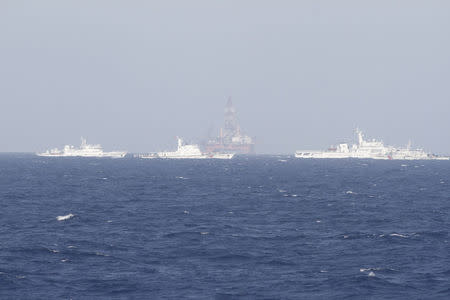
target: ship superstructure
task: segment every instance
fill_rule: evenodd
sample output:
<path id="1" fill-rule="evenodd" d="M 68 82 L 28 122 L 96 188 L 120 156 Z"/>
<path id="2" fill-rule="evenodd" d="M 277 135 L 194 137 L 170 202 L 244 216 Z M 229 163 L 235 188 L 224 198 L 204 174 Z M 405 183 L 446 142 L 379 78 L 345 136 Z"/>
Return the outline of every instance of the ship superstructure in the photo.
<path id="1" fill-rule="evenodd" d="M 62 150 L 55 148 L 42 153 L 37 153 L 38 156 L 49 157 L 102 157 L 119 158 L 123 158 L 128 152 L 122 151 L 104 152 L 100 144 L 91 145 L 93 144 L 87 144 L 87 140 L 81 137 L 81 144 L 79 148 L 77 148 L 71 145 L 65 145 Z"/>
<path id="2" fill-rule="evenodd" d="M 406 148 L 398 148 L 391 146 L 385 146 L 381 140 L 371 139 L 373 140 L 365 140 L 361 130 L 357 129 L 356 131 L 358 139 L 358 143 L 351 146 L 345 142 L 332 147 L 325 151 L 309 150 L 297 150 L 294 157 L 301 158 L 317 158 L 321 159 L 340 158 L 379 159 L 388 160 L 449 160 L 449 158 L 427 153 L 421 149 L 411 149 L 410 143 Z"/>
<path id="3" fill-rule="evenodd" d="M 254 144 L 253 139 L 249 136 L 243 133 L 239 124 L 237 117 L 236 110 L 232 103 L 231 98 L 229 98 L 226 105 L 225 109 L 224 118 L 224 127 L 220 129 L 220 133 L 218 137 L 208 141 L 204 146 L 206 152 L 231 153 L 243 154 L 247 154 L 254 153 Z"/>
<path id="4" fill-rule="evenodd" d="M 139 158 L 147 158 L 151 159 L 153 158 L 174 159 L 231 159 L 234 157 L 234 153 L 216 153 L 212 152 L 210 153 L 202 152 L 199 146 L 195 144 L 185 144 L 181 138 L 177 138 L 178 140 L 178 146 L 176 151 L 163 152 L 159 152 L 151 154 L 140 155 Z"/>

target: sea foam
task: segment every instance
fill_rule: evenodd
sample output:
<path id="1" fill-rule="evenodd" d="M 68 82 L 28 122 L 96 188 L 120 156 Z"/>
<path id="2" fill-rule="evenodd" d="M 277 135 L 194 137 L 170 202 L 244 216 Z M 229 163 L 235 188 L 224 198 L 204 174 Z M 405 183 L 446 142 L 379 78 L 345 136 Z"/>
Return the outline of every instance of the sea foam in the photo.
<path id="1" fill-rule="evenodd" d="M 388 234 L 391 236 L 400 237 L 405 238 L 409 237 L 408 236 L 396 233 Z"/>
<path id="2" fill-rule="evenodd" d="M 59 221 L 62 221 L 67 220 L 75 216 L 73 214 L 69 214 L 67 215 L 61 216 L 57 216 L 57 218 L 55 218 Z"/>

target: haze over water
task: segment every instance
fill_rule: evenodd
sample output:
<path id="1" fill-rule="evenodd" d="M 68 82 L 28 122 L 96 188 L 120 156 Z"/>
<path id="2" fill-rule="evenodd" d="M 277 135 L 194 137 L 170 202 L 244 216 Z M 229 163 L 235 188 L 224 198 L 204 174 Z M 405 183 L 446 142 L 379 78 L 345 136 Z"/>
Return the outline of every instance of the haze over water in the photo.
<path id="1" fill-rule="evenodd" d="M 39 151 L 68 144 L 78 144 L 80 135 L 111 150 L 120 149 L 136 152 L 157 151 L 174 147 L 176 135 L 195 141 L 203 140 L 208 134 L 216 135 L 223 121 L 222 115 L 227 96 L 233 96 L 243 130 L 255 139 L 257 153 L 292 153 L 297 149 L 323 149 L 334 143 L 352 138 L 354 127 L 359 126 L 369 137 L 382 138 L 389 145 L 405 145 L 410 138 L 415 146 L 434 152 L 448 154 L 450 149 L 448 116 L 450 112 L 450 7 L 449 1 L 276 1 L 173 1 L 129 2 L 121 1 L 42 1 L 36 2 L 0 1 L 0 141 L 0 151 Z"/>

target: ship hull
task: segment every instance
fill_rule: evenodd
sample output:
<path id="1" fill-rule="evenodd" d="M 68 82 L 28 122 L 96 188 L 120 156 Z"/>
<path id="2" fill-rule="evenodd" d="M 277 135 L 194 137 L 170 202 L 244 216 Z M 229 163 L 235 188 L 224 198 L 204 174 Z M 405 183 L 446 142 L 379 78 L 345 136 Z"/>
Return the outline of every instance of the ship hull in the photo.
<path id="1" fill-rule="evenodd" d="M 205 152 L 212 153 L 216 152 L 219 153 L 226 153 L 247 154 L 254 154 L 255 152 L 254 148 L 254 144 L 222 144 L 219 143 L 215 144 L 209 144 L 205 145 Z"/>
<path id="2" fill-rule="evenodd" d="M 362 155 L 342 153 L 322 152 L 314 152 L 316 153 L 308 152 L 302 152 L 298 153 L 294 153 L 296 158 L 305 159 L 343 159 L 347 158 L 360 159 L 364 159 L 387 160 L 444 160 L 450 160 L 450 157 L 428 157 L 420 156 L 422 157 L 402 156 L 382 155 L 376 156 Z"/>
<path id="3" fill-rule="evenodd" d="M 70 154 L 63 153 L 59 154 L 53 153 L 38 153 L 35 155 L 42 157 L 77 157 L 98 158 L 123 158 L 126 156 L 127 152 L 105 152 L 107 153 L 97 154 L 91 154 L 87 153 L 85 154 L 81 153 L 77 154 L 76 153 Z"/>
<path id="4" fill-rule="evenodd" d="M 158 154 L 157 157 L 141 157 L 144 158 L 151 158 L 170 159 L 232 159 L 234 156 L 234 154 L 225 154 L 219 153 L 221 154 L 214 154 L 194 155 L 170 155 Z"/>
<path id="5" fill-rule="evenodd" d="M 322 154 L 317 153 L 317 154 L 310 155 L 296 154 L 295 155 L 296 158 L 305 159 L 346 159 L 350 158 L 361 159 L 370 159 L 383 160 L 387 160 L 392 159 L 387 156 L 367 156 L 363 155 L 359 156 L 355 155 L 350 155 L 330 154 L 326 153 Z"/>

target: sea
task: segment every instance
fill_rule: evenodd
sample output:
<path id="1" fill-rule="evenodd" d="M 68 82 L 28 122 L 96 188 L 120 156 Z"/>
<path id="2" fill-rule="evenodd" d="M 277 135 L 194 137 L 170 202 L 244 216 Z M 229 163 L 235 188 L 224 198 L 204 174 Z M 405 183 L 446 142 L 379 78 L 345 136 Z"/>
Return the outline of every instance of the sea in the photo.
<path id="1" fill-rule="evenodd" d="M 450 299 L 450 161 L 303 160 L 288 156 L 238 156 L 231 160 L 189 160 L 69 158 L 45 158 L 27 154 L 0 154 L 0 299 Z"/>

